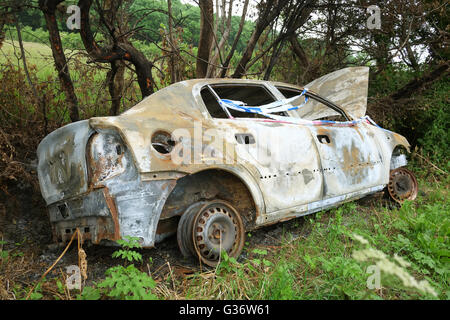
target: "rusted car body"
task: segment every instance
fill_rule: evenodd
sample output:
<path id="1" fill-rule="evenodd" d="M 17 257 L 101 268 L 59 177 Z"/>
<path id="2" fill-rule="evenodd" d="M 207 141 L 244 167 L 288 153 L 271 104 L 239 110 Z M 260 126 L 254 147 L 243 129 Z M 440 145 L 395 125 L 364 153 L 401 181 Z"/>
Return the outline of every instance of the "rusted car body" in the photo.
<path id="1" fill-rule="evenodd" d="M 180 82 L 160 90 L 119 116 L 94 118 L 70 124 L 56 130 L 43 139 L 38 148 L 38 173 L 42 194 L 47 204 L 55 241 L 66 242 L 78 227 L 84 238 L 98 244 L 103 240 L 116 240 L 126 236 L 138 237 L 144 247 L 151 247 L 176 231 L 181 251 L 184 255 L 195 254 L 206 264 L 214 265 L 222 248 L 232 255 L 240 255 L 246 231 L 315 212 L 382 190 L 388 186 L 399 201 L 416 196 L 414 177 L 406 170 L 391 174 L 406 165 L 405 153 L 409 151 L 409 144 L 404 137 L 379 127 L 365 116 L 367 97 L 368 68 L 345 68 L 307 84 L 308 90 L 288 84 L 264 81 L 225 79 L 199 79 Z"/>

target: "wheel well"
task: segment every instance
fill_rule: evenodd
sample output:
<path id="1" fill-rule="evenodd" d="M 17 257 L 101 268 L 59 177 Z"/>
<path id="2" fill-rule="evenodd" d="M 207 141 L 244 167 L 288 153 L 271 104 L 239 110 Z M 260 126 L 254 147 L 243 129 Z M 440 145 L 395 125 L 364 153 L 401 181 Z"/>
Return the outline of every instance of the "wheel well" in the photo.
<path id="1" fill-rule="evenodd" d="M 391 155 L 390 164 L 390 171 L 399 167 L 406 166 L 407 162 L 407 158 L 408 152 L 406 148 L 402 145 L 397 145 L 393 150 Z"/>
<path id="2" fill-rule="evenodd" d="M 257 210 L 252 196 L 249 190 L 243 181 L 235 175 L 227 171 L 218 169 L 210 169 L 186 176 L 177 180 L 177 185 L 166 200 L 165 204 L 160 217 L 160 223 L 165 220 L 180 216 L 183 214 L 187 207 L 196 202 L 204 200 L 220 199 L 230 202 L 239 213 L 243 221 L 246 230 L 252 229 L 255 224 Z"/>

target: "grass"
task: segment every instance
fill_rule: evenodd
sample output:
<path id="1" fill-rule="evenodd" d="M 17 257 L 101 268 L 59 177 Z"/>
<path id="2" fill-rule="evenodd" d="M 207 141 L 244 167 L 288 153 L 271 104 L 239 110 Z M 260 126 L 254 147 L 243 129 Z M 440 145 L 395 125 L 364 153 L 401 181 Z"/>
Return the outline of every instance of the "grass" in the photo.
<path id="1" fill-rule="evenodd" d="M 79 50 L 72 50 L 66 49 L 65 53 L 68 64 L 71 77 L 79 103 L 79 108 L 82 120 L 95 116 L 103 116 L 109 114 L 110 97 L 106 81 L 109 68 L 109 64 L 102 64 L 92 63 L 91 59 L 87 57 L 85 51 Z M 50 86 L 52 89 L 50 96 L 58 97 L 60 102 L 64 100 L 64 95 L 61 91 L 50 46 L 46 44 L 23 41 L 27 61 L 27 65 L 32 75 L 32 81 L 36 84 L 41 85 L 45 84 Z M 7 39 L 0 48 L 0 70 L 5 66 L 14 66 L 15 69 L 23 70 L 23 62 L 21 58 L 19 45 L 18 41 Z M 121 112 L 125 111 L 141 101 L 141 95 L 135 73 L 128 69 L 125 70 L 124 97 L 121 108 Z M 168 84 L 163 84 L 156 69 L 153 69 L 153 75 L 156 87 L 161 88 Z M 58 102 L 58 107 L 62 103 Z M 50 115 L 53 110 L 49 110 Z"/>
<path id="2" fill-rule="evenodd" d="M 23 43 L 27 61 L 29 67 L 35 68 L 35 75 L 39 81 L 46 81 L 50 78 L 56 76 L 56 70 L 54 66 L 54 62 L 51 48 L 50 45 L 33 42 L 28 42 L 24 41 Z M 20 53 L 19 42 L 14 40 L 6 40 L 3 45 L 0 51 L 0 64 L 9 64 L 18 65 L 22 68 L 23 64 Z M 83 52 L 78 50 L 72 50 L 66 49 L 65 52 L 66 58 L 69 62 L 69 69 L 73 80 L 75 84 L 81 80 L 86 71 L 87 70 L 81 70 L 81 72 L 77 72 L 77 67 L 75 64 L 79 63 L 86 64 L 87 60 Z M 96 71 L 93 79 L 95 83 L 102 83 L 106 77 L 107 70 L 100 70 L 102 69 Z"/>
<path id="3" fill-rule="evenodd" d="M 352 202 L 328 211 L 305 217 L 301 226 L 295 222 L 285 229 L 279 248 L 270 248 L 257 252 L 250 250 L 247 259 L 239 263 L 226 258 L 216 271 L 209 273 L 198 273 L 187 282 L 178 294 L 186 298 L 203 299 L 384 299 L 449 299 L 449 258 L 450 208 L 447 198 L 448 179 L 439 184 L 426 181 L 423 177 L 420 181 L 420 188 L 426 192 L 413 202 L 405 202 L 401 208 L 390 209 L 388 202 L 375 199 L 361 203 Z M 355 238 L 355 234 L 367 239 L 369 246 L 385 253 L 392 262 L 400 261 L 405 263 L 402 269 L 418 280 L 426 280 L 436 292 L 437 296 L 408 286 L 393 272 L 381 272 L 381 287 L 372 289 L 367 288 L 371 275 L 370 268 L 376 261 L 361 262 L 355 259 L 355 252 L 365 248 Z M 299 238 L 292 238 L 293 231 L 297 232 L 298 227 L 302 229 Z"/>
<path id="4" fill-rule="evenodd" d="M 103 64 L 87 63 L 88 59 L 83 51 L 71 50 L 65 50 L 66 57 L 68 64 L 70 73 L 78 100 L 80 113 L 82 120 L 95 116 L 109 115 L 110 100 L 111 100 L 106 82 L 108 69 L 108 64 Z M 55 67 L 51 49 L 48 45 L 32 42 L 23 42 L 27 60 L 27 65 L 30 71 L 32 81 L 38 88 L 46 87 L 48 91 L 43 93 L 48 100 L 48 116 L 52 120 L 54 110 L 66 105 L 64 101 L 65 97 L 60 87 L 60 84 Z M 23 62 L 21 58 L 19 45 L 17 41 L 6 39 L 0 49 L 0 69 L 5 70 L 10 66 L 13 66 L 15 70 L 20 70 L 23 75 Z M 138 85 L 131 70 L 126 70 L 125 75 L 125 89 L 123 103 L 121 112 L 135 105 L 141 98 Z M 67 111 L 65 117 L 65 122 L 69 121 Z M 13 105 L 7 109 L 14 110 L 15 106 Z M 43 92 L 39 88 L 38 92 Z"/>
<path id="5" fill-rule="evenodd" d="M 44 80 L 57 71 L 55 71 L 51 48 L 46 45 L 33 42 L 24 42 L 24 48 L 28 65 L 32 66 L 36 66 L 37 70 L 36 74 L 39 79 Z M 22 67 L 22 62 L 20 59 L 20 49 L 18 41 L 6 40 L 0 50 L 0 64 L 10 63 L 14 65 L 20 64 Z"/>

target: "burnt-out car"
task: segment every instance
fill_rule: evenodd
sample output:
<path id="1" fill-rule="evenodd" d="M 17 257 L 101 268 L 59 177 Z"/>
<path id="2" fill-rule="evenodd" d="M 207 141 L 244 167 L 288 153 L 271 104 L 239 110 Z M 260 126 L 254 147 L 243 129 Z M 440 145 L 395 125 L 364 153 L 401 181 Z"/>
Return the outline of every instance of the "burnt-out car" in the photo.
<path id="1" fill-rule="evenodd" d="M 176 232 L 180 250 L 184 256 L 193 255 L 209 266 L 216 265 L 222 251 L 237 257 L 242 251 L 246 231 L 326 209 L 386 189 L 397 202 L 416 198 L 417 182 L 412 173 L 405 168 L 410 145 L 403 136 L 379 127 L 366 114 L 368 79 L 368 67 L 355 67 L 340 70 L 313 81 L 304 88 L 277 82 L 229 79 L 199 79 L 180 82 L 158 91 L 119 116 L 94 118 L 70 124 L 56 130 L 43 139 L 38 148 L 38 174 L 42 194 L 47 204 L 55 242 L 67 242 L 78 227 L 83 238 L 97 244 L 130 236 L 139 238 L 143 247 L 151 247 Z"/>

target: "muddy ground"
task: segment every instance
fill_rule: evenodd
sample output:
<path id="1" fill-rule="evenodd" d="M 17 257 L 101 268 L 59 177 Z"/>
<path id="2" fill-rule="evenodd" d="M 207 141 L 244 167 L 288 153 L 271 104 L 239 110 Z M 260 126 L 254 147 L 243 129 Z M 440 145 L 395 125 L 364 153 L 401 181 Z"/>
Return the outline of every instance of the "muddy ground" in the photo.
<path id="1" fill-rule="evenodd" d="M 0 269 L 4 275 L 0 275 L 0 287 L 6 288 L 12 283 L 20 283 L 24 285 L 31 285 L 37 282 L 44 272 L 53 264 L 63 251 L 64 247 L 56 247 L 52 242 L 51 229 L 48 219 L 45 204 L 39 193 L 30 186 L 19 186 L 8 189 L 15 191 L 0 195 L 0 239 L 5 242 L 0 248 L 10 251 L 10 255 L 15 255 L 14 264 Z M 141 269 L 151 273 L 155 279 L 166 279 L 169 272 L 173 272 L 184 275 L 205 269 L 194 258 L 184 259 L 178 248 L 176 236 L 172 236 L 161 243 L 155 248 L 141 250 L 144 262 Z M 246 246 L 239 260 L 244 260 L 248 253 L 254 248 L 270 248 L 275 249 L 281 245 L 281 239 L 285 236 L 295 239 L 299 237 L 308 237 L 309 231 L 305 223 L 307 216 L 252 231 L 246 237 Z M 104 278 L 107 269 L 121 262 L 117 258 L 112 258 L 112 254 L 117 248 L 108 246 L 92 245 L 86 242 L 83 246 L 87 254 L 88 270 L 87 286 Z M 60 277 L 68 265 L 78 265 L 77 246 L 75 242 L 46 278 Z M 374 201 L 379 201 L 383 195 L 378 194 L 357 201 L 361 205 L 370 207 Z"/>

